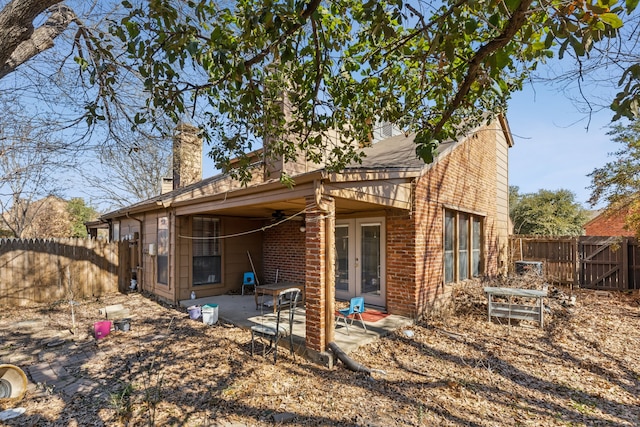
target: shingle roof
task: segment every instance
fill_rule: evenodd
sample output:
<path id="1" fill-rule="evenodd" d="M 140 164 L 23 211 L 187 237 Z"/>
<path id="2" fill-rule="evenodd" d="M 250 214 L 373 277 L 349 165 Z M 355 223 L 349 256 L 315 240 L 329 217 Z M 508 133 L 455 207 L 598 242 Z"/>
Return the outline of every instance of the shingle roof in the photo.
<path id="1" fill-rule="evenodd" d="M 414 142 L 415 134 L 401 134 L 377 142 L 363 149 L 366 157 L 362 159 L 362 163 L 353 162 L 348 168 L 362 168 L 366 169 L 379 168 L 415 168 L 419 169 L 425 166 L 424 160 L 417 158 L 415 150 L 416 146 Z M 454 142 L 448 142 L 440 145 L 437 152 L 441 153 Z"/>

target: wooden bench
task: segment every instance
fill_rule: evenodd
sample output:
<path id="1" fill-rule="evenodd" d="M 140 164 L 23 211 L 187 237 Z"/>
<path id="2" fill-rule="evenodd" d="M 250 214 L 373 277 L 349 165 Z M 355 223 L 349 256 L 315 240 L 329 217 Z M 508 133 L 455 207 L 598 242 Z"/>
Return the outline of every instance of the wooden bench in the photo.
<path id="1" fill-rule="evenodd" d="M 541 328 L 544 326 L 544 299 L 547 295 L 547 290 L 536 290 L 496 287 L 485 287 L 484 290 L 488 299 L 488 318 L 490 322 L 492 317 L 496 317 L 519 320 L 528 320 L 538 322 Z M 513 297 L 532 300 L 536 301 L 532 304 L 525 304 L 513 303 Z M 494 297 L 504 297 L 508 302 L 499 302 L 494 300 Z"/>

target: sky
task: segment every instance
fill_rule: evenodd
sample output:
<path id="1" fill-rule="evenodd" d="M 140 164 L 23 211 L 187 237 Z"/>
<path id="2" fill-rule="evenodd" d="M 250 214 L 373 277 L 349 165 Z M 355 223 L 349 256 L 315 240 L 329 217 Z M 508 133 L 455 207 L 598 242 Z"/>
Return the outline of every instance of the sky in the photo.
<path id="1" fill-rule="evenodd" d="M 520 194 L 534 193 L 541 189 L 552 190 L 566 189 L 572 191 L 576 196 L 575 200 L 588 209 L 601 208 L 605 206 L 591 207 L 587 202 L 590 196 L 589 186 L 591 182 L 587 175 L 595 169 L 612 160 L 609 154 L 619 148 L 607 134 L 613 113 L 609 110 L 603 110 L 593 114 L 589 124 L 586 118 L 570 100 L 571 92 L 563 93 L 560 89 L 538 85 L 533 88 L 529 85 L 523 92 L 515 93 L 509 105 L 507 117 L 514 139 L 514 145 L 509 152 L 509 185 L 518 186 Z"/>

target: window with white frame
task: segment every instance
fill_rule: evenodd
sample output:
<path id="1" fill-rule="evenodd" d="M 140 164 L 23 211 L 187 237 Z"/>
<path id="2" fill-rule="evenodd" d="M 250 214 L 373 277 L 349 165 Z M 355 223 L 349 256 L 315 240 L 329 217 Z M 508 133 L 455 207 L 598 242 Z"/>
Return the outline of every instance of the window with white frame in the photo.
<path id="1" fill-rule="evenodd" d="M 482 227 L 483 217 L 478 215 L 449 209 L 445 209 L 444 216 L 444 279 L 445 283 L 449 283 L 463 280 L 473 277 L 478 277 L 482 272 Z"/>
<path id="2" fill-rule="evenodd" d="M 221 283 L 221 265 L 220 234 L 220 224 L 219 219 L 208 217 L 193 217 L 192 230 L 193 244 L 192 242 L 193 286 Z"/>

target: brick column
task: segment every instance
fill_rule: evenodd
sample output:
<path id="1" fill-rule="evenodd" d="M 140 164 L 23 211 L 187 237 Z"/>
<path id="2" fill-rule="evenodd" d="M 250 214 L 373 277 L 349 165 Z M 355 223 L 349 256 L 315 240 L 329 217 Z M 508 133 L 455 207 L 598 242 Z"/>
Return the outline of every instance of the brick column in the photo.
<path id="1" fill-rule="evenodd" d="M 332 274 L 327 274 L 332 271 L 331 259 L 333 258 L 333 253 L 327 250 L 327 232 L 333 233 L 333 219 L 335 211 L 335 204 L 333 199 L 322 198 L 321 206 L 317 206 L 315 197 L 306 197 L 306 232 L 305 255 L 306 273 L 305 278 L 306 308 L 306 345 L 307 349 L 318 352 L 323 352 L 327 346 L 327 340 L 333 338 L 327 334 L 327 326 L 331 327 L 332 319 L 327 313 L 333 306 L 333 293 L 331 288 L 334 278 Z M 331 298 L 329 304 L 327 298 Z"/>

